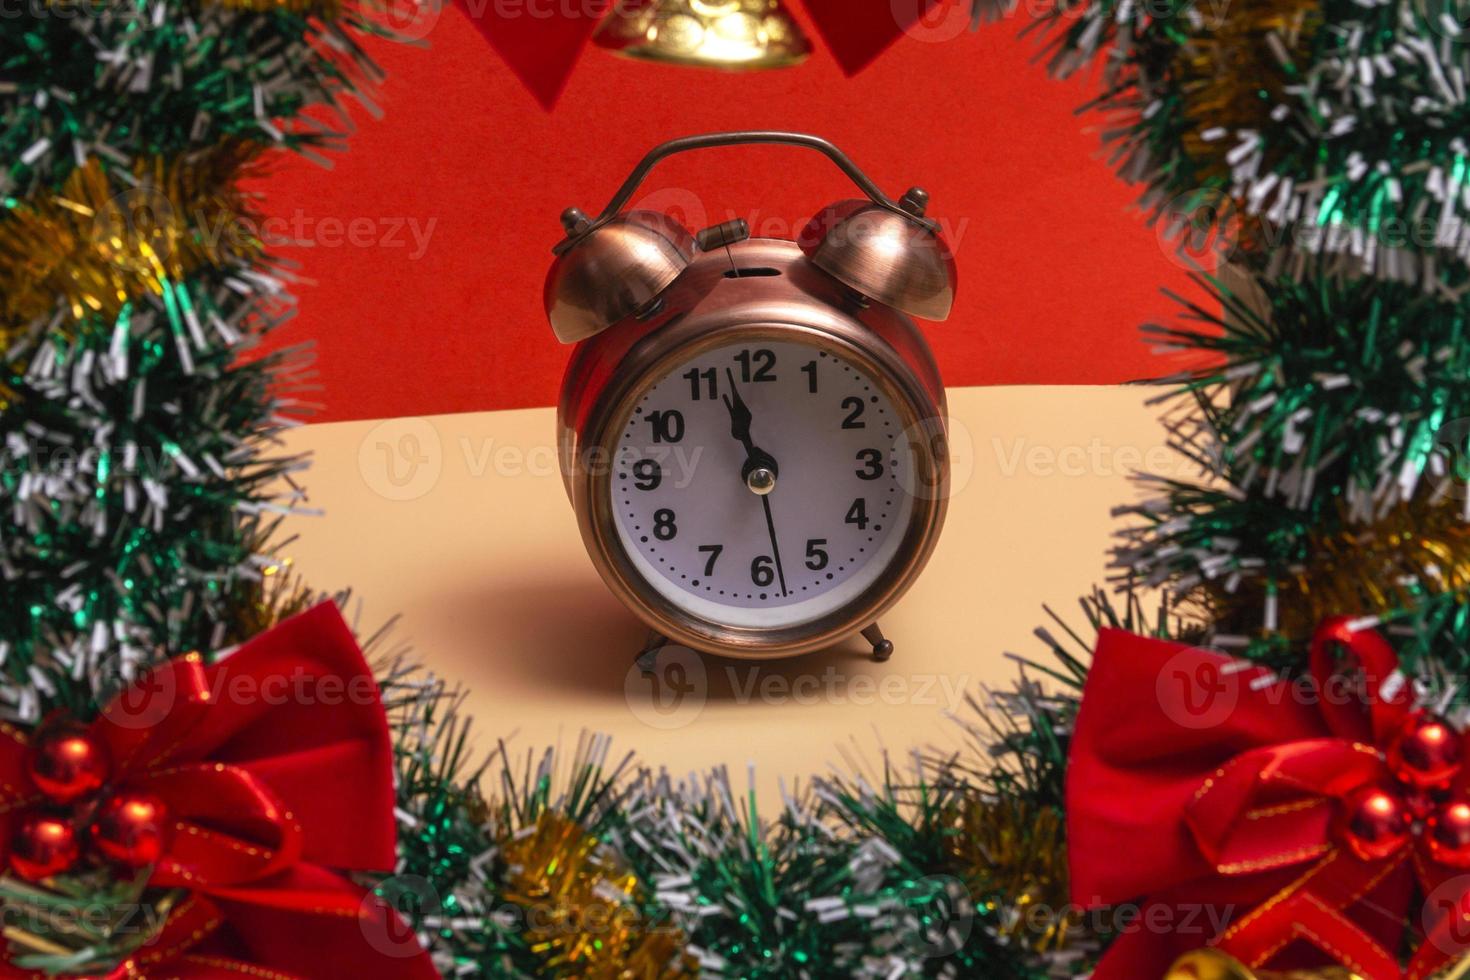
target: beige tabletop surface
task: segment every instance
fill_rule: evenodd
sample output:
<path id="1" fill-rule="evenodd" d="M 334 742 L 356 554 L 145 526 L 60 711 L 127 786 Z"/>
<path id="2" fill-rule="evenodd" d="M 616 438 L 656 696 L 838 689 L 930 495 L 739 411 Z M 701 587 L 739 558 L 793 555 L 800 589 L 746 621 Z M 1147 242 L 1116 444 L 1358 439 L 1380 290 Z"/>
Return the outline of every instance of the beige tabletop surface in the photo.
<path id="1" fill-rule="evenodd" d="M 652 682 L 632 668 L 646 630 L 606 591 L 585 552 L 556 468 L 552 409 L 308 425 L 289 434 L 290 449 L 313 452 L 306 505 L 325 514 L 289 518 L 289 555 L 312 588 L 354 590 L 353 613 L 366 628 L 401 613 L 399 632 L 429 668 L 466 686 L 482 751 L 504 738 L 520 754 L 555 743 L 570 748 L 584 729 L 612 735 L 615 752 L 634 748 L 645 763 L 682 774 L 724 763 L 743 786 L 747 764 L 754 763 L 763 798 L 772 799 L 779 778 L 804 780 L 860 754 L 870 765 L 884 750 L 904 758 L 917 748 L 960 745 L 965 694 L 1011 684 L 1017 672 L 1004 653 L 1043 654 L 1031 631 L 1044 621 L 1043 603 L 1078 616 L 1076 599 L 1104 580 L 1114 506 L 1135 498 L 1129 472 L 1188 475 L 1163 445 L 1164 431 L 1142 388 L 1038 386 L 950 390 L 956 485 L 944 534 L 922 578 L 881 624 L 897 649 L 890 663 L 874 664 L 861 641 L 803 658 L 759 664 L 675 655 Z"/>

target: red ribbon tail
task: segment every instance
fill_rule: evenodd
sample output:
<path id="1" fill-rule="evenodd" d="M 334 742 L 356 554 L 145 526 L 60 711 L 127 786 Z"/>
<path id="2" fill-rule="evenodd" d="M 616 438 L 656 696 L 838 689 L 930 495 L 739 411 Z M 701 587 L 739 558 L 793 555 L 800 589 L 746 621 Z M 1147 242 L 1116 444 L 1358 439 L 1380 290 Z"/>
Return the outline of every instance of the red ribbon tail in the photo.
<path id="1" fill-rule="evenodd" d="M 459 7 L 542 106 L 549 112 L 558 100 L 584 47 L 608 9 L 609 0 L 591 0 L 585 3 L 564 5 L 553 13 L 534 9 L 532 4 L 505 4 L 490 0 L 457 0 Z"/>
<path id="2" fill-rule="evenodd" d="M 1264 966 L 1289 945 L 1299 941 L 1315 947 L 1366 980 L 1401 980 L 1398 958 L 1344 913 L 1387 876 L 1402 868 L 1403 857 L 1370 865 L 1336 850 L 1307 873 L 1231 925 L 1217 942 L 1220 948 L 1254 969 Z"/>
<path id="3" fill-rule="evenodd" d="M 1424 941 L 1415 954 L 1406 973 L 1407 980 L 1425 980 L 1450 965 L 1470 956 L 1470 876 L 1454 877 L 1433 891 L 1426 899 L 1424 910 L 1427 928 Z"/>
<path id="4" fill-rule="evenodd" d="M 874 61 L 893 43 L 907 32 L 938 4 L 940 0 L 806 0 L 805 5 L 808 15 L 845 74 L 855 75 Z"/>

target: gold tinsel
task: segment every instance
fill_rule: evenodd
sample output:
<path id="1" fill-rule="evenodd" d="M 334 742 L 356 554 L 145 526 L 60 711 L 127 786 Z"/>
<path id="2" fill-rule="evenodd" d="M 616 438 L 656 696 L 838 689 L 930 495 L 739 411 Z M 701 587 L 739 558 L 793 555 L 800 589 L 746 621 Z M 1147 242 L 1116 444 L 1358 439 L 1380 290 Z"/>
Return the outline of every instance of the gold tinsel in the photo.
<path id="1" fill-rule="evenodd" d="M 548 810 L 530 826 L 500 842 L 501 855 L 510 869 L 503 897 L 526 912 L 525 937 L 530 948 L 546 959 L 548 971 L 560 975 L 564 970 L 582 980 L 660 980 L 698 976 L 697 962 L 682 951 L 685 939 L 676 927 L 646 922 L 641 908 L 644 896 L 638 879 L 574 821 Z"/>
<path id="2" fill-rule="evenodd" d="M 225 643 L 242 643 L 267 631 L 282 622 L 306 610 L 324 598 L 308 588 L 293 568 L 293 559 L 286 558 L 278 560 L 262 569 L 262 578 L 251 586 L 248 598 L 230 605 L 228 612 L 228 629 Z"/>
<path id="3" fill-rule="evenodd" d="M 288 12 L 308 16 L 314 16 L 327 20 L 334 19 L 342 14 L 345 4 L 340 0 L 213 0 L 217 5 L 228 9 L 259 13 L 268 13 L 277 11 Z"/>
<path id="4" fill-rule="evenodd" d="M 1183 135 L 1184 150 L 1199 168 L 1200 180 L 1219 179 L 1228 181 L 1231 169 L 1224 155 L 1235 146 L 1231 140 L 1204 140 L 1200 134 L 1211 129 L 1266 131 L 1273 126 L 1269 115 L 1281 101 L 1286 87 L 1296 82 L 1295 65 L 1304 62 L 1314 35 L 1324 22 L 1318 0 L 1235 0 L 1212 9 L 1201 7 L 1199 21 L 1190 28 L 1187 41 L 1178 48 L 1171 68 L 1184 96 L 1184 113 L 1195 126 Z"/>
<path id="5" fill-rule="evenodd" d="M 124 171 L 93 157 L 69 175 L 60 190 L 20 202 L 0 222 L 0 352 L 39 321 L 51 319 L 60 301 L 78 321 L 91 313 L 112 317 L 134 296 L 163 293 L 167 285 L 204 264 L 220 265 L 262 250 L 244 194 L 235 186 L 259 153 L 256 144 L 230 139 L 214 147 L 169 159 L 143 158 Z"/>
<path id="6" fill-rule="evenodd" d="M 1179 959 L 1165 976 L 1164 980 L 1360 980 L 1359 976 L 1339 967 L 1329 967 L 1311 970 L 1296 970 L 1284 972 L 1270 971 L 1253 971 L 1233 958 L 1216 950 L 1202 949 L 1187 954 Z"/>
<path id="7" fill-rule="evenodd" d="M 1007 896 L 1007 918 L 996 924 L 998 932 L 1036 952 L 1045 954 L 1063 949 L 1081 926 L 1081 913 L 1071 911 L 1064 817 L 1057 809 L 1003 798 L 994 800 L 972 799 L 963 805 L 957 817 L 958 833 L 950 840 L 951 860 L 972 896 L 1001 893 Z"/>
<path id="8" fill-rule="evenodd" d="M 1338 533 L 1312 535 L 1306 562 L 1275 581 L 1248 580 L 1231 593 L 1217 579 L 1199 587 L 1198 597 L 1221 632 L 1251 633 L 1260 629 L 1267 592 L 1274 587 L 1279 615 L 1278 631 L 1290 639 L 1306 642 L 1322 619 L 1349 611 L 1355 614 L 1379 614 L 1422 603 L 1424 589 L 1435 595 L 1470 588 L 1470 525 L 1463 517 L 1465 502 L 1450 496 L 1433 503 L 1420 500 L 1398 505 L 1373 523 L 1355 524 L 1342 517 Z"/>

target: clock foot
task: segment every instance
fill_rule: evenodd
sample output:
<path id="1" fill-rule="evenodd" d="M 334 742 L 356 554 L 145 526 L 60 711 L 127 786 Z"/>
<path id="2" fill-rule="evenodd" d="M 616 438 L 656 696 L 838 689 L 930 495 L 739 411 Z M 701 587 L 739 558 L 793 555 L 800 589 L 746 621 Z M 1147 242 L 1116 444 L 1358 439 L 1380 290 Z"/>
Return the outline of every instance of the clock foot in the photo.
<path id="1" fill-rule="evenodd" d="M 655 631 L 651 631 L 641 651 L 637 656 L 636 661 L 639 670 L 645 676 L 650 676 L 656 674 L 659 654 L 668 642 L 667 638 Z"/>
<path id="2" fill-rule="evenodd" d="M 886 662 L 891 658 L 894 652 L 894 644 L 889 640 L 885 638 L 878 624 L 874 623 L 861 631 L 865 640 L 872 644 L 872 657 L 875 662 Z"/>

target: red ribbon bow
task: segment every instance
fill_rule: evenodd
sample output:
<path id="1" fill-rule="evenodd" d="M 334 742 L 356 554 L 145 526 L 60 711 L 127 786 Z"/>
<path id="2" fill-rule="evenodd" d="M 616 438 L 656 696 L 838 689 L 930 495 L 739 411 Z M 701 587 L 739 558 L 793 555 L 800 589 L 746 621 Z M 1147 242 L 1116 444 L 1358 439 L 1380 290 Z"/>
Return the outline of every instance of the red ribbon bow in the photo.
<path id="1" fill-rule="evenodd" d="M 586 44 L 615 0 L 572 0 L 557 3 L 534 0 L 459 0 L 460 8 L 545 109 L 553 108 Z M 806 12 L 847 75 L 854 75 L 876 59 L 888 46 L 922 19 L 941 0 L 805 0 Z"/>
<path id="2" fill-rule="evenodd" d="M 112 767 L 106 792 L 141 791 L 161 799 L 174 823 L 166 849 L 149 878 L 150 887 L 186 890 L 159 931 L 109 977 L 153 977 L 164 963 L 167 977 L 206 980 L 246 975 L 284 980 L 342 977 L 436 978 L 430 959 L 395 915 L 343 873 L 392 870 L 396 861 L 392 743 L 374 680 L 349 629 L 332 603 L 324 603 L 273 628 L 212 665 L 191 654 L 156 667 L 111 702 L 87 731 L 106 746 Z M 18 730 L 0 725 L 0 859 L 18 814 L 45 801 L 27 773 L 28 739 Z M 37 978 L 43 975 L 13 966 L 0 946 L 0 977 Z"/>
<path id="3" fill-rule="evenodd" d="M 1071 747 L 1067 791 L 1069 850 L 1074 901 L 1089 908 L 1142 901 L 1136 917 L 1119 920 L 1120 934 L 1094 974 L 1095 980 L 1131 980 L 1163 976 L 1178 955 L 1211 943 L 1252 968 L 1300 969 L 1336 963 L 1369 980 L 1421 980 L 1470 952 L 1470 871 L 1438 861 L 1426 841 L 1423 818 L 1431 808 L 1466 797 L 1470 774 L 1464 769 L 1430 794 L 1400 782 L 1387 756 L 1394 739 L 1417 718 L 1396 655 L 1381 635 L 1338 617 L 1323 624 L 1312 643 L 1310 675 L 1295 684 L 1277 679 L 1269 670 L 1216 653 L 1106 629 L 1100 636 Z M 1362 847 L 1365 828 L 1355 820 L 1364 801 L 1391 811 L 1402 805 L 1411 815 L 1401 834 L 1377 850 Z M 1406 970 L 1398 964 L 1417 880 L 1423 896 L 1421 942 Z M 1356 659 L 1355 670 L 1338 670 L 1339 650 Z"/>

